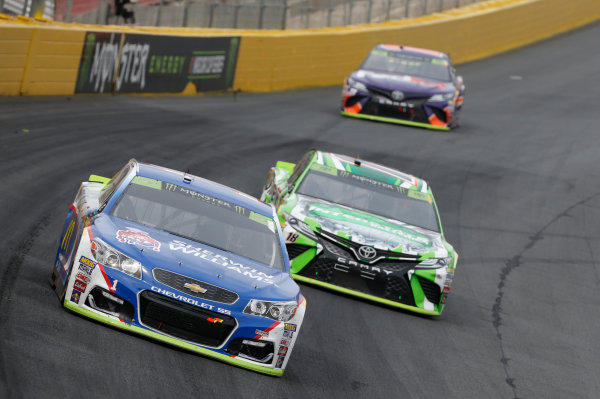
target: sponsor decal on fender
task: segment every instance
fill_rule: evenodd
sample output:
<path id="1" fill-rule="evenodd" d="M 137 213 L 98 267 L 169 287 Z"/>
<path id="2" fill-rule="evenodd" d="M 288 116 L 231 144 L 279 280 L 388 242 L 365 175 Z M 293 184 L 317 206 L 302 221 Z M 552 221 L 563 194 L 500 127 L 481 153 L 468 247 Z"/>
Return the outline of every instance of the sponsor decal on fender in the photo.
<path id="1" fill-rule="evenodd" d="M 78 304 L 80 299 L 81 293 L 78 291 L 74 289 L 72 292 L 71 299 L 71 301 L 77 304 Z"/>
<path id="2" fill-rule="evenodd" d="M 285 358 L 285 356 L 279 356 L 279 357 L 276 364 L 276 368 L 281 368 L 282 366 L 282 364 Z"/>
<path id="3" fill-rule="evenodd" d="M 288 331 L 290 331 L 295 332 L 297 328 L 297 326 L 298 325 L 294 324 L 285 323 L 284 329 Z"/>
<path id="4" fill-rule="evenodd" d="M 289 338 L 290 340 L 293 336 L 293 331 L 289 331 L 285 330 L 284 332 L 283 330 L 283 337 L 285 338 Z"/>
<path id="5" fill-rule="evenodd" d="M 153 251 L 160 252 L 161 243 L 158 241 L 150 237 L 148 233 L 138 229 L 130 227 L 127 227 L 127 230 L 117 230 L 116 237 L 119 242 L 126 243 L 132 245 L 138 245 L 145 248 L 152 249 Z"/>
<path id="6" fill-rule="evenodd" d="M 278 356 L 285 356 L 287 355 L 288 347 L 280 346 L 278 354 Z"/>
<path id="7" fill-rule="evenodd" d="M 88 258 L 84 256 L 81 256 L 79 261 L 81 265 L 82 264 L 87 266 L 91 269 L 94 269 L 97 264 L 97 263 Z"/>
<path id="8" fill-rule="evenodd" d="M 79 280 L 75 280 L 74 285 L 74 289 L 81 291 L 82 293 L 85 292 L 87 285 L 87 284 Z"/>

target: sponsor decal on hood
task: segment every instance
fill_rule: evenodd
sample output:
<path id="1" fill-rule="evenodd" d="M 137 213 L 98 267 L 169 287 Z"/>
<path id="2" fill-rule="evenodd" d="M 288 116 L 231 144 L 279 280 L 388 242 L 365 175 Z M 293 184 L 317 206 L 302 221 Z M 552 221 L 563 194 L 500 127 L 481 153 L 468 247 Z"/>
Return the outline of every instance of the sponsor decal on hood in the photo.
<path id="1" fill-rule="evenodd" d="M 409 254 L 415 254 L 433 251 L 445 251 L 440 234 L 362 211 L 327 202 L 298 195 L 298 202 L 290 214 L 301 220 L 309 218 L 318 222 L 324 231 L 349 239 L 359 244 L 369 245 L 386 250 L 396 250 Z"/>
<path id="2" fill-rule="evenodd" d="M 446 83 L 408 75 L 403 75 L 363 70 L 359 70 L 353 74 L 353 77 L 367 84 L 386 89 L 406 91 L 427 94 L 434 94 L 443 91 L 451 92 L 455 90 L 454 86 L 450 82 Z"/>
<path id="3" fill-rule="evenodd" d="M 169 249 L 172 251 L 180 251 L 185 254 L 201 258 L 217 265 L 236 272 L 255 280 L 268 284 L 274 284 L 275 275 L 270 275 L 251 267 L 243 265 L 242 263 L 236 262 L 224 256 L 204 248 L 194 246 L 178 240 L 174 240 L 169 243 Z"/>

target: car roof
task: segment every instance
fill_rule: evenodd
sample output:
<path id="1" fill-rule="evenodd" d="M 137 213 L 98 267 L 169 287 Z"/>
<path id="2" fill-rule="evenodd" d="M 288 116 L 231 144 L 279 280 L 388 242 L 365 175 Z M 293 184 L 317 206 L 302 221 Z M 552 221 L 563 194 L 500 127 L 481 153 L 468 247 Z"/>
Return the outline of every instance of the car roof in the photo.
<path id="1" fill-rule="evenodd" d="M 188 187 L 193 190 L 201 192 L 243 207 L 255 212 L 271 218 L 273 215 L 272 207 L 260 201 L 256 198 L 232 188 L 210 180 L 187 173 L 147 163 L 138 163 L 138 175 L 155 179 L 170 183 Z"/>
<path id="2" fill-rule="evenodd" d="M 404 172 L 391 168 L 376 163 L 345 155 L 321 151 L 316 151 L 313 163 L 336 168 L 341 171 L 345 171 L 353 173 L 357 175 L 366 177 L 390 184 L 406 188 L 423 192 L 429 192 L 429 187 L 426 181 L 422 179 Z"/>
<path id="3" fill-rule="evenodd" d="M 449 60 L 449 56 L 444 53 L 439 51 L 422 48 L 393 44 L 377 44 L 374 49 L 383 50 L 410 55 L 431 57 L 440 59 Z"/>

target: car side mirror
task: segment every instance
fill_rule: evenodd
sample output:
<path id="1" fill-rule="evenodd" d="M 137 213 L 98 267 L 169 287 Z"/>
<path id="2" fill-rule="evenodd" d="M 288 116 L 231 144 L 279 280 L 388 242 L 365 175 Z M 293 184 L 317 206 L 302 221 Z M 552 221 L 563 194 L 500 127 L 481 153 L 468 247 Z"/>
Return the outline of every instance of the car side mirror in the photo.
<path id="1" fill-rule="evenodd" d="M 91 174 L 88 180 L 90 182 L 94 182 L 106 184 L 110 181 L 110 178 L 108 178 Z"/>
<path id="2" fill-rule="evenodd" d="M 296 165 L 297 164 L 282 161 L 278 161 L 276 164 L 276 167 L 287 171 L 291 174 L 292 174 Z"/>

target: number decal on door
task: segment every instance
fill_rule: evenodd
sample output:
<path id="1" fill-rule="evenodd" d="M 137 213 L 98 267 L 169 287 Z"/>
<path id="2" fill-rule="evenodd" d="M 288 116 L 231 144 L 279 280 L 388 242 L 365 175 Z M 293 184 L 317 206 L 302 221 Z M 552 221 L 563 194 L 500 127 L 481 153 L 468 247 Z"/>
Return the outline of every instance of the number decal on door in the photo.
<path id="1" fill-rule="evenodd" d="M 299 234 L 291 232 L 287 235 L 286 240 L 286 242 L 294 243 L 299 237 Z"/>

